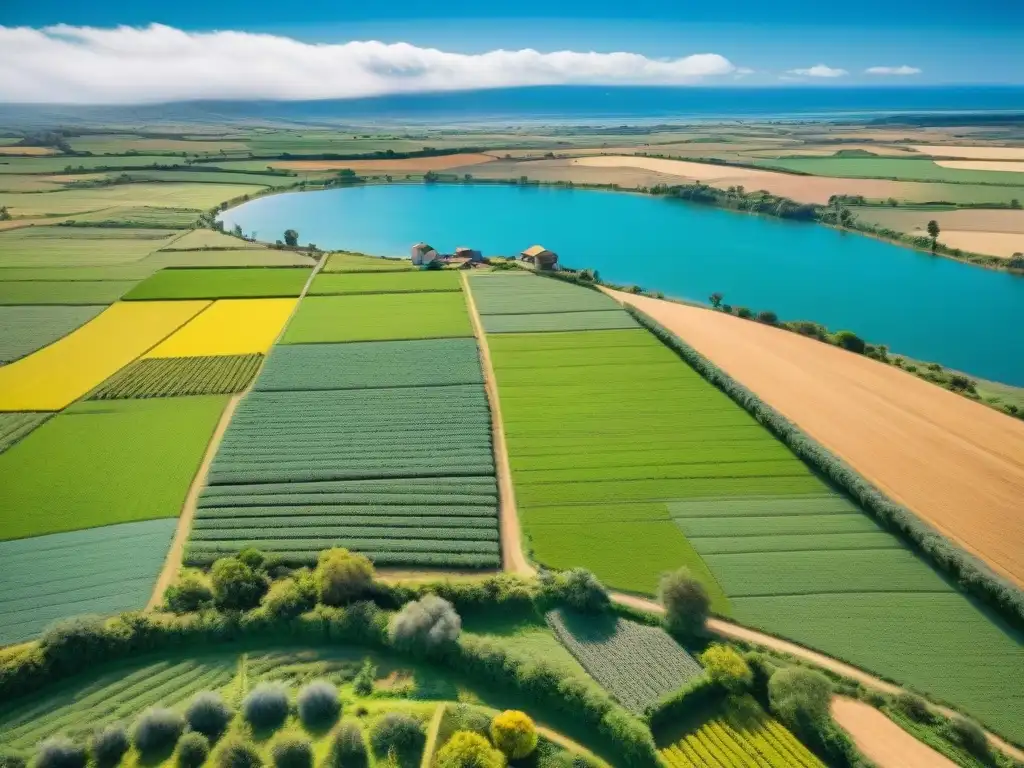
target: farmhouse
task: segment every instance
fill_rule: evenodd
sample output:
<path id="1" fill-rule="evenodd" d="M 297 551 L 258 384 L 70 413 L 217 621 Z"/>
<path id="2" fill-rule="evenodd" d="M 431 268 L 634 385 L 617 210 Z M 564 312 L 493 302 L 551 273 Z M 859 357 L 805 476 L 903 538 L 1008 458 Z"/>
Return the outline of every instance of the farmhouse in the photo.
<path id="1" fill-rule="evenodd" d="M 411 252 L 411 256 L 412 264 L 420 266 L 428 264 L 438 257 L 438 252 L 431 246 L 423 242 L 419 242 L 412 247 Z"/>
<path id="2" fill-rule="evenodd" d="M 460 246 L 455 249 L 454 256 L 458 259 L 465 259 L 474 262 L 479 262 L 484 259 L 480 250 L 474 249 L 468 247 Z"/>
<path id="3" fill-rule="evenodd" d="M 520 256 L 521 260 L 535 265 L 539 269 L 551 269 L 557 264 L 557 254 L 547 249 L 540 245 L 534 245 L 522 252 Z"/>

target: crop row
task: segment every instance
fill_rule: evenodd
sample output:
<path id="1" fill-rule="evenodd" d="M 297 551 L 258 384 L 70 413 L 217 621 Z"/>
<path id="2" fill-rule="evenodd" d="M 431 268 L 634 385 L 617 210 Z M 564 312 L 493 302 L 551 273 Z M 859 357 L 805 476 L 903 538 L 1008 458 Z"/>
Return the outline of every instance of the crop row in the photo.
<path id="1" fill-rule="evenodd" d="M 202 493 L 202 498 L 207 499 L 264 494 L 275 495 L 344 493 L 365 493 L 386 492 L 394 494 L 408 493 L 423 494 L 493 497 L 497 492 L 496 480 L 492 477 L 439 477 L 426 479 L 361 480 L 300 482 L 283 485 L 272 483 L 259 483 L 244 485 L 207 487 Z"/>
<path id="2" fill-rule="evenodd" d="M 774 720 L 761 716 L 741 724 L 734 724 L 725 717 L 716 717 L 704 723 L 699 729 L 660 751 L 670 768 L 824 768 L 823 764 L 788 731 Z"/>
<path id="3" fill-rule="evenodd" d="M 370 549 L 360 548 L 360 552 L 366 555 L 378 566 L 408 566 L 446 568 L 498 568 L 502 562 L 497 548 L 488 553 L 479 553 L 460 550 L 456 552 L 421 551 L 415 553 L 385 549 Z M 209 565 L 219 558 L 238 551 L 248 546 L 266 547 L 268 542 L 232 542 L 227 547 L 224 542 L 218 543 L 217 548 L 210 548 L 208 541 L 201 546 L 190 545 L 186 550 L 185 561 L 187 565 L 199 567 Z M 285 565 L 299 567 L 315 565 L 324 546 L 332 546 L 322 541 L 311 541 L 309 548 L 273 549 L 275 560 Z M 349 542 L 336 545 L 355 548 L 357 544 Z"/>
<path id="4" fill-rule="evenodd" d="M 283 525 L 276 527 L 263 525 L 253 530 L 242 526 L 212 527 L 208 525 L 196 526 L 191 536 L 194 542 L 207 541 L 234 540 L 241 535 L 252 540 L 278 540 L 287 533 L 306 539 L 342 540 L 349 541 L 357 539 L 378 539 L 393 542 L 404 540 L 447 540 L 456 536 L 463 542 L 498 541 L 498 532 L 492 519 L 488 521 L 489 526 L 473 528 L 462 525 L 452 526 L 442 521 L 438 527 L 409 527 L 397 525 L 362 526 L 350 524 L 346 517 L 343 523 L 332 525 L 314 525 Z"/>
<path id="5" fill-rule="evenodd" d="M 164 269 L 136 286 L 123 297 L 127 300 L 209 299 L 228 298 L 287 297 L 299 296 L 310 272 L 309 268 L 297 267 L 253 267 L 249 268 L 186 268 Z"/>
<path id="6" fill-rule="evenodd" d="M 480 515 L 467 515 L 457 511 L 453 514 L 438 515 L 435 507 L 434 516 L 416 515 L 405 516 L 389 514 L 383 509 L 375 510 L 374 514 L 359 515 L 346 508 L 343 520 L 337 527 L 357 527 L 361 530 L 402 528 L 411 531 L 423 531 L 435 527 L 448 527 L 454 529 L 486 529 L 488 535 L 494 534 L 494 516 L 489 509 Z M 214 516 L 207 514 L 197 518 L 193 526 L 195 530 L 228 531 L 234 529 L 257 528 L 265 529 L 284 528 L 318 528 L 324 525 L 324 515 L 331 514 L 327 509 L 313 514 L 295 514 L 278 509 L 278 514 L 254 515 L 250 514 L 218 515 Z M 207 510 L 221 512 L 223 509 Z M 245 511 L 237 508 L 233 511 Z"/>
<path id="7" fill-rule="evenodd" d="M 595 330 L 604 329 L 626 329 L 636 327 L 636 322 L 626 313 L 618 308 L 598 311 L 552 313 L 508 314 L 483 316 L 482 321 L 485 331 L 492 334 L 513 333 L 534 333 Z"/>
<path id="8" fill-rule="evenodd" d="M 650 627 L 616 617 L 596 617 L 570 613 L 560 609 L 547 613 L 547 620 L 562 644 L 572 653 L 591 676 L 630 710 L 641 713 L 666 695 L 681 688 L 690 680 L 702 674 L 703 668 L 660 627 Z"/>
<path id="9" fill-rule="evenodd" d="M 10 413 L 0 413 L 0 453 L 5 451 L 30 433 L 53 415 L 49 413 L 29 412 L 22 413 L 12 412 Z"/>
<path id="10" fill-rule="evenodd" d="M 0 328 L 4 329 L 0 337 L 0 364 L 12 362 L 53 342 L 89 321 L 105 308 L 101 304 L 80 306 L 0 306 Z"/>
<path id="11" fill-rule="evenodd" d="M 138 360 L 116 374 L 91 394 L 90 399 L 97 400 L 128 399 L 213 394 L 227 394 L 243 391 L 256 374 L 262 360 L 262 354 L 214 356 L 171 358 L 151 358 Z"/>
<path id="12" fill-rule="evenodd" d="M 561 313 L 620 309 L 617 303 L 606 295 L 596 291 L 581 290 L 572 285 L 531 275 L 507 274 L 482 274 L 471 278 L 470 285 L 478 311 L 482 316 L 510 314 L 545 313 Z"/>
<path id="13" fill-rule="evenodd" d="M 476 340 L 468 339 L 431 339 L 411 342 L 406 341 L 336 344 L 293 344 L 277 346 L 271 353 L 256 386 L 259 391 L 296 390 L 300 391 L 477 384 L 483 383 Z"/>
<path id="14" fill-rule="evenodd" d="M 441 292 L 461 292 L 460 274 L 456 271 L 410 271 L 355 273 L 321 273 L 314 280 L 310 288 L 309 295 L 330 295 Z"/>

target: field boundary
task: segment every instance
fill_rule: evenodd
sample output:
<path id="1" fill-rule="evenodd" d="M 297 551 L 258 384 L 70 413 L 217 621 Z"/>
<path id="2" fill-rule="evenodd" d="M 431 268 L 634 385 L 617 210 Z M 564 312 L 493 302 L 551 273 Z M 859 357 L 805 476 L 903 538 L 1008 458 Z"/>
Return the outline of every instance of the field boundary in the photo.
<path id="1" fill-rule="evenodd" d="M 492 440 L 499 491 L 499 513 L 502 562 L 505 571 L 526 576 L 534 576 L 536 571 L 523 551 L 522 542 L 522 531 L 518 516 L 496 378 L 493 369 L 487 336 L 484 330 L 467 275 L 462 273 L 461 278 L 471 322 L 480 352 L 485 389 L 490 406 L 492 423 Z"/>

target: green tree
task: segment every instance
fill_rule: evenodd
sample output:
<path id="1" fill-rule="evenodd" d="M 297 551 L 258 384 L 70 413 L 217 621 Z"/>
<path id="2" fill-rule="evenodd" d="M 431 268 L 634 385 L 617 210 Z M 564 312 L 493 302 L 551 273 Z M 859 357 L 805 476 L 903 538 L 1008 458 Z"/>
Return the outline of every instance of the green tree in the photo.
<path id="1" fill-rule="evenodd" d="M 291 229 L 287 229 L 284 233 L 284 241 L 286 245 L 293 247 L 297 246 L 298 242 L 299 234 L 297 230 Z"/>
<path id="2" fill-rule="evenodd" d="M 232 232 L 235 237 L 242 238 L 243 234 L 241 226 L 237 224 L 233 227 Z"/>
<path id="3" fill-rule="evenodd" d="M 363 555 L 350 552 L 343 548 L 333 548 L 320 553 L 317 567 L 314 573 L 319 601 L 327 605 L 340 606 L 352 601 L 365 594 L 372 585 L 375 574 L 372 563 Z"/>
<path id="4" fill-rule="evenodd" d="M 218 608 L 232 610 L 246 610 L 256 607 L 267 590 L 267 578 L 237 558 L 230 557 L 218 559 L 211 570 L 211 577 L 214 601 Z"/>
<path id="5" fill-rule="evenodd" d="M 490 730 L 492 741 L 508 758 L 518 760 L 526 757 L 533 753 L 538 743 L 538 736 L 535 724 L 531 718 L 523 712 L 515 710 L 507 710 L 494 717 L 491 723 Z"/>
<path id="6" fill-rule="evenodd" d="M 722 303 L 724 296 L 721 292 L 715 292 L 710 295 L 709 300 L 713 308 L 719 308 Z"/>
<path id="7" fill-rule="evenodd" d="M 703 632 L 710 609 L 710 600 L 704 586 L 694 577 L 687 567 L 663 575 L 660 585 L 660 600 L 666 611 L 666 622 L 670 629 L 687 636 L 694 636 Z"/>
<path id="8" fill-rule="evenodd" d="M 711 680 L 718 683 L 731 692 L 737 693 L 747 689 L 753 681 L 753 674 L 747 663 L 739 653 L 727 646 L 719 644 L 712 644 L 700 656 L 700 660 Z"/>
<path id="9" fill-rule="evenodd" d="M 1010 200 L 1009 207 L 1012 209 L 1021 209 L 1022 205 L 1019 199 L 1014 198 Z"/>
<path id="10" fill-rule="evenodd" d="M 3 206 L 4 207 L 0 207 L 0 221 L 10 220 L 12 217 L 7 207 Z"/>
<path id="11" fill-rule="evenodd" d="M 451 738 L 438 752 L 436 762 L 437 768 L 504 768 L 506 762 L 504 754 L 490 745 L 487 739 L 476 733 L 469 731 L 458 731 Z"/>
<path id="12" fill-rule="evenodd" d="M 927 225 L 927 233 L 932 239 L 932 250 L 935 251 L 937 244 L 937 239 L 941 231 L 938 222 L 935 220 L 930 220 Z"/>
<path id="13" fill-rule="evenodd" d="M 786 724 L 797 731 L 804 731 L 828 718 L 832 686 L 828 679 L 818 672 L 798 667 L 790 667 L 774 673 L 768 683 L 769 702 L 772 712 Z"/>

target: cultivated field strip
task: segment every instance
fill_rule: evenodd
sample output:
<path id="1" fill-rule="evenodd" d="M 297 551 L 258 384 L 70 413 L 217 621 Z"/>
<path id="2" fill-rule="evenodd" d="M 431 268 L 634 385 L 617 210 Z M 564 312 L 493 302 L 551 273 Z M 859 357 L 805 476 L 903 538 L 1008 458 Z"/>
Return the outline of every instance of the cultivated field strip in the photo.
<path id="1" fill-rule="evenodd" d="M 461 281 L 459 272 L 451 270 L 423 271 L 407 271 L 352 273 L 320 273 L 313 281 L 308 295 L 331 295 L 436 292 L 461 292 Z"/>
<path id="2" fill-rule="evenodd" d="M 76 306 L 106 305 L 115 301 L 135 285 L 134 281 L 98 280 L 94 281 L 82 280 L 67 281 L 51 280 L 13 280 L 0 282 L 0 305 L 6 306 L 29 305 L 63 305 Z"/>
<path id="3" fill-rule="evenodd" d="M 742 719 L 730 718 L 726 713 L 716 714 L 658 751 L 670 768 L 824 768 L 824 764 L 777 721 L 764 715 L 758 707 L 752 703 L 751 714 Z"/>
<path id="4" fill-rule="evenodd" d="M 0 542 L 0 645 L 30 640 L 54 620 L 82 614 L 111 614 L 145 607 L 174 532 L 176 520 L 170 519 L 130 523 L 10 541 Z"/>
<path id="5" fill-rule="evenodd" d="M 266 267 L 232 268 L 206 267 L 163 269 L 133 288 L 123 298 L 130 301 L 157 300 L 292 297 L 299 296 L 309 276 L 310 269 L 302 267 Z"/>
<path id="6" fill-rule="evenodd" d="M 414 269 L 410 260 L 369 256 L 353 253 L 340 252 L 330 254 L 326 264 L 320 273 L 355 273 L 409 271 Z"/>
<path id="7" fill-rule="evenodd" d="M 104 309 L 104 305 L 87 305 L 83 306 L 0 306 L 0 328 L 4 329 L 0 337 L 0 365 L 14 361 L 50 344 L 91 320 Z M 0 271 L 0 281 L 4 273 Z"/>
<path id="8" fill-rule="evenodd" d="M 587 616 L 556 609 L 546 615 L 547 622 L 561 642 L 597 682 L 631 711 L 640 714 L 663 697 L 682 688 L 688 681 L 701 675 L 704 671 L 698 662 L 659 627 L 651 627 L 613 616 Z"/>
<path id="9" fill-rule="evenodd" d="M 263 356 L 258 354 L 221 356 L 141 359 L 121 370 L 90 395 L 91 400 L 134 399 L 195 395 L 229 394 L 243 391 L 257 373 Z"/>
<path id="10" fill-rule="evenodd" d="M 4 452 L 30 433 L 54 414 L 50 413 L 32 412 L 20 413 L 0 413 L 0 453 Z"/>
<path id="11" fill-rule="evenodd" d="M 368 554 L 378 565 L 497 567 L 500 563 L 497 510 L 498 496 L 491 433 L 491 417 L 474 338 L 363 343 L 287 345 L 274 348 L 253 390 L 239 406 L 213 460 L 198 506 L 186 556 L 187 563 L 201 564 L 252 545 L 271 552 L 287 562 L 310 565 L 324 548 L 342 546 Z"/>
<path id="12" fill-rule="evenodd" d="M 169 358 L 176 357 L 265 354 L 271 347 L 295 308 L 297 300 L 290 298 L 266 298 L 262 299 L 229 299 L 216 301 L 206 310 L 147 353 L 145 357 Z"/>

